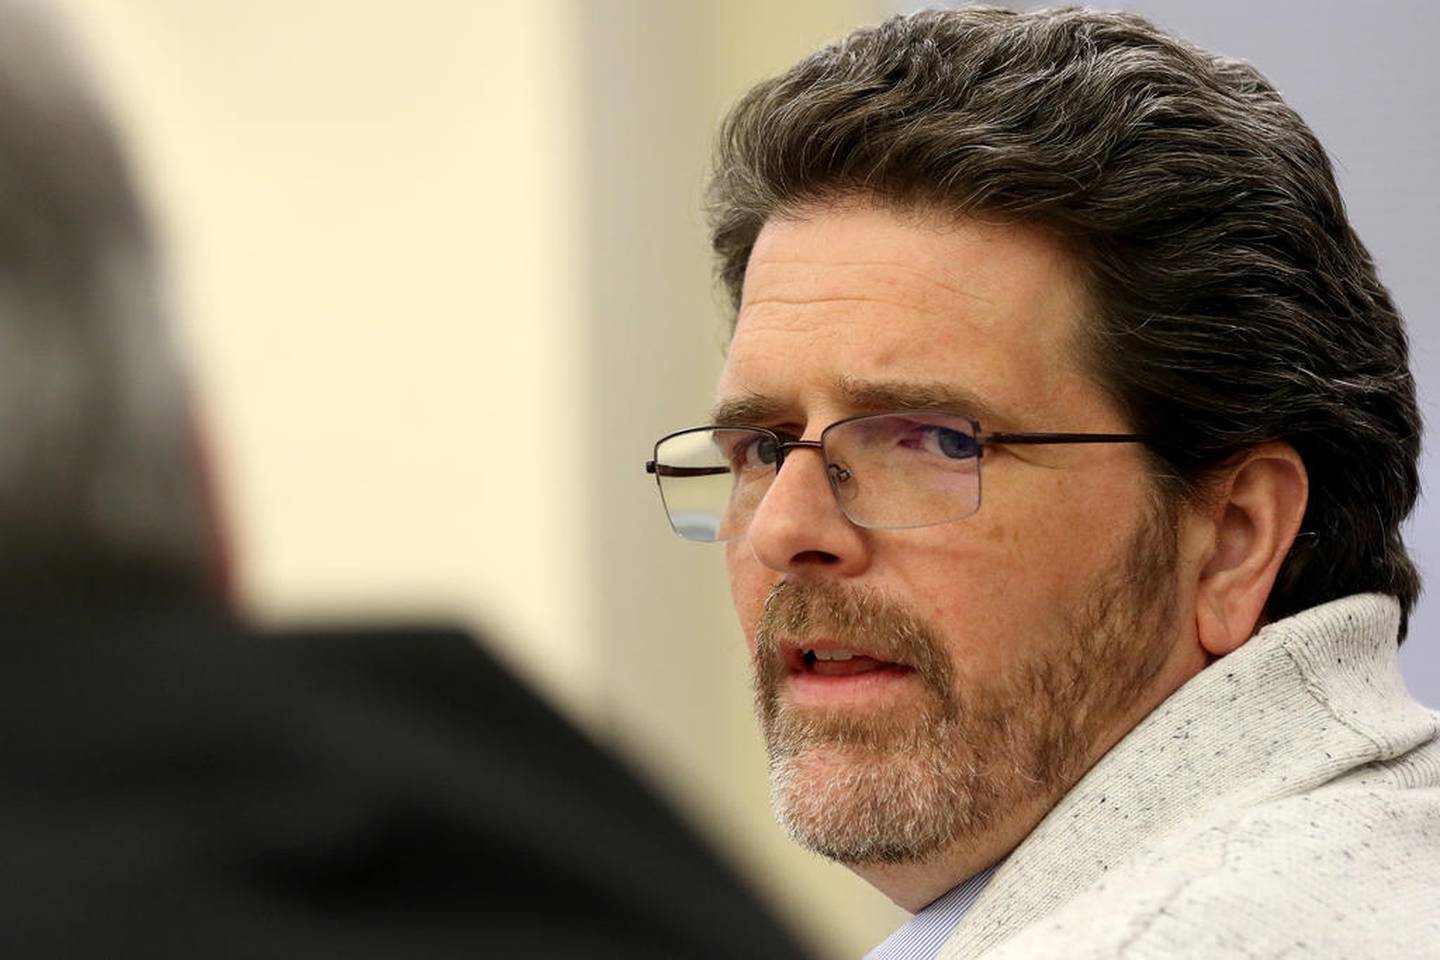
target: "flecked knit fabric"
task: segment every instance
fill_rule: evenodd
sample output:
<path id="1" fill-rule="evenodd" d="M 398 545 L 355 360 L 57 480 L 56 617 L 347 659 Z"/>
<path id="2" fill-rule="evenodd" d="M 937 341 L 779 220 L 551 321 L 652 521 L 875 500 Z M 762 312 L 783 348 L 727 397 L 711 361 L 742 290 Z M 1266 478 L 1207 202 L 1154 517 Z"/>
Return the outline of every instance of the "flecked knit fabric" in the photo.
<path id="1" fill-rule="evenodd" d="M 1398 605 L 1388 596 L 1360 595 L 1325 604 L 1266 627 L 1243 647 L 1209 667 L 1170 697 L 1103 758 L 1012 853 L 940 953 L 940 960 L 1151 958 L 1440 958 L 1440 716 L 1410 698 L 1397 665 Z"/>

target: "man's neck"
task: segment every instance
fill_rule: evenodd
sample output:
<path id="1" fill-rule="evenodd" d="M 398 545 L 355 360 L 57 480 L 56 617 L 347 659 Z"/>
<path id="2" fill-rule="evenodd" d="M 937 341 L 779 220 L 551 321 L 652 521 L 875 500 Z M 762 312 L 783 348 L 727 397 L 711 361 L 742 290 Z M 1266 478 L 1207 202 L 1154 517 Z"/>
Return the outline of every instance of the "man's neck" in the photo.
<path id="1" fill-rule="evenodd" d="M 1032 815 L 1010 817 L 1002 830 L 993 831 L 982 837 L 965 837 L 932 858 L 919 862 L 895 864 L 881 863 L 849 864 L 850 869 L 910 913 L 916 913 L 961 883 L 1002 859 L 1026 837 L 1053 805 L 1053 798 L 1037 803 Z"/>

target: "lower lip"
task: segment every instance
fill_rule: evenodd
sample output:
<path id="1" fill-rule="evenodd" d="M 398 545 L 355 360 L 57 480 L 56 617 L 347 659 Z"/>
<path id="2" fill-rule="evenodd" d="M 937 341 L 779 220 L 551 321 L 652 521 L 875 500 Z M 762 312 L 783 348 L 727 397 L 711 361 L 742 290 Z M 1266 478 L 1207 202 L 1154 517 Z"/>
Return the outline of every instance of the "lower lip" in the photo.
<path id="1" fill-rule="evenodd" d="M 797 706 L 824 707 L 877 702 L 900 695 L 918 679 L 913 669 L 895 666 L 882 668 L 849 676 L 827 676 L 807 671 L 798 671 L 790 673 L 786 687 L 787 698 Z"/>

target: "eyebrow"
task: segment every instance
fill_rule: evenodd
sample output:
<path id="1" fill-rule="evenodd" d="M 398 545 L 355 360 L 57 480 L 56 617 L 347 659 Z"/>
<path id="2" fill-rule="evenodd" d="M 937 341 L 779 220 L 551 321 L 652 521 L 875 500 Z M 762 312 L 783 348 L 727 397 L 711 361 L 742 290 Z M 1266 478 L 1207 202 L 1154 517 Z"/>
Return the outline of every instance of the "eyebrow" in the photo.
<path id="1" fill-rule="evenodd" d="M 859 412 L 873 412 L 933 409 L 965 414 L 977 420 L 988 421 L 1000 416 L 995 408 L 973 391 L 940 381 L 877 381 L 843 377 L 837 383 L 836 392 L 848 406 Z"/>
<path id="2" fill-rule="evenodd" d="M 754 393 L 744 395 L 719 401 L 712 409 L 708 423 L 725 426 L 758 425 L 773 421 L 784 412 L 784 405 L 779 400 Z"/>
<path id="3" fill-rule="evenodd" d="M 995 407 L 970 390 L 939 381 L 889 381 L 867 380 L 845 376 L 835 381 L 832 390 L 845 406 L 857 413 L 924 410 L 929 409 L 964 414 L 982 422 L 999 419 L 1008 422 Z M 789 404 L 756 392 L 719 401 L 712 410 L 710 422 L 717 425 L 760 425 L 780 419 L 789 411 Z"/>

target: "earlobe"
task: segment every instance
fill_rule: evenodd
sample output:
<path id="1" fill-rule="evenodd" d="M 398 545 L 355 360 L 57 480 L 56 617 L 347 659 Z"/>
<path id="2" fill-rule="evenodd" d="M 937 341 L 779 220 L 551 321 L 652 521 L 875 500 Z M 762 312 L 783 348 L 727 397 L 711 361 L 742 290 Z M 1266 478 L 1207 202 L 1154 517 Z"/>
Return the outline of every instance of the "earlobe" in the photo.
<path id="1" fill-rule="evenodd" d="M 1196 624 L 1198 641 L 1209 656 L 1221 657 L 1241 647 L 1256 630 L 1279 571 L 1301 526 L 1308 498 L 1308 476 L 1302 459 L 1290 444 L 1275 442 L 1252 447 L 1233 465 L 1225 469 L 1208 507 L 1213 524 L 1213 541 L 1200 571 L 1196 601 Z"/>
<path id="2" fill-rule="evenodd" d="M 1225 605 L 1214 602 L 1213 592 L 1203 590 L 1196 608 L 1197 635 L 1201 647 L 1209 657 L 1219 657 L 1234 651 L 1244 642 L 1239 636 L 1241 632 L 1231 628 Z"/>

